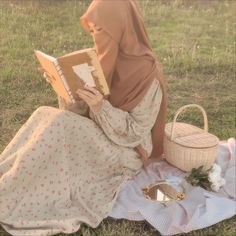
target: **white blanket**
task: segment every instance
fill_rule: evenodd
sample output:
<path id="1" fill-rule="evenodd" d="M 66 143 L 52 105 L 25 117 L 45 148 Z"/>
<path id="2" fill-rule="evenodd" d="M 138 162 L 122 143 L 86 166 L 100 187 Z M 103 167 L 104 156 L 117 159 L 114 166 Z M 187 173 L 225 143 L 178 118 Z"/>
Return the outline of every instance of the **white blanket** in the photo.
<path id="1" fill-rule="evenodd" d="M 179 179 L 183 180 L 185 173 L 167 163 L 165 160 L 158 161 L 149 165 L 147 174 L 143 169 L 134 179 L 128 181 L 122 188 L 120 192 L 116 203 L 110 216 L 114 218 L 123 218 L 136 221 L 145 220 L 149 222 L 154 227 L 163 235 L 174 235 L 180 233 L 185 233 L 212 225 L 235 215 L 236 203 L 236 198 L 235 179 L 236 175 L 235 171 L 236 149 L 236 141 L 233 137 L 225 141 L 221 141 L 218 146 L 216 162 L 218 164 L 222 167 L 222 176 L 226 179 L 226 184 L 221 188 L 219 192 L 209 192 L 200 187 L 194 187 L 185 182 L 186 194 L 186 198 L 181 201 L 172 203 L 167 206 L 151 200 L 145 199 L 141 189 L 146 185 L 153 183 L 158 180 L 163 179 Z"/>

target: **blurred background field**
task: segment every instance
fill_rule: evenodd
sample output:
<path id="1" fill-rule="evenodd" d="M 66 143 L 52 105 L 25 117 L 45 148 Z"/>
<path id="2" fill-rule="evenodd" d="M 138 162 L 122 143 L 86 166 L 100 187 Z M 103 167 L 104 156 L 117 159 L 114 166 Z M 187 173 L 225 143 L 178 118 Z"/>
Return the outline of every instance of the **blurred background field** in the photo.
<path id="1" fill-rule="evenodd" d="M 235 37 L 236 21 L 235 17 L 236 7 L 236 1 L 230 0 L 139 0 L 144 16 L 146 25 L 154 50 L 159 61 L 163 64 L 164 74 L 168 84 L 169 97 L 168 114 L 168 121 L 172 120 L 177 109 L 183 105 L 191 103 L 196 103 L 204 107 L 208 115 L 210 132 L 216 135 L 222 140 L 235 136 L 236 104 L 236 82 Z M 33 53 L 33 49 L 39 49 L 56 57 L 82 48 L 93 46 L 91 37 L 80 26 L 79 18 L 86 9 L 90 2 L 86 0 L 0 0 L 0 153 L 35 109 L 42 105 L 57 106 L 57 97 L 51 88 L 37 71 L 38 63 Z M 146 222 L 132 222 L 124 220 L 115 220 L 107 217 L 96 230 L 83 225 L 75 235 L 137 236 L 142 235 L 155 236 L 160 234 Z M 233 235 L 236 230 L 235 217 L 205 229 L 193 232 L 185 235 Z M 199 126 L 203 125 L 201 114 L 196 110 L 189 110 L 181 119 Z M 0 227 L 0 236 L 9 235 Z"/>

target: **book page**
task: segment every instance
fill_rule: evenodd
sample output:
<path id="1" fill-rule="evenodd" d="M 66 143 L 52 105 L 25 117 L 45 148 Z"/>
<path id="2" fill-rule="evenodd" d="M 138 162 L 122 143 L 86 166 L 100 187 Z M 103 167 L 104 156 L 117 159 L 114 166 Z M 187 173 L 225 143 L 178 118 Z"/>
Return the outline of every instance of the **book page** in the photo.
<path id="1" fill-rule="evenodd" d="M 65 78 L 72 94 L 74 98 L 77 96 L 76 92 L 79 88 L 83 88 L 86 83 L 91 86 L 97 89 L 104 95 L 109 95 L 109 89 L 97 56 L 95 49 L 87 49 L 85 50 L 77 51 L 77 53 L 71 53 L 57 59 L 58 62 Z"/>
<path id="2" fill-rule="evenodd" d="M 94 66 L 89 66 L 88 63 L 84 63 L 82 64 L 76 65 L 72 67 L 74 72 L 75 72 L 78 77 L 78 78 L 82 79 L 85 84 L 91 87 L 96 87 L 93 77 L 91 73 L 91 72 L 95 70 Z"/>

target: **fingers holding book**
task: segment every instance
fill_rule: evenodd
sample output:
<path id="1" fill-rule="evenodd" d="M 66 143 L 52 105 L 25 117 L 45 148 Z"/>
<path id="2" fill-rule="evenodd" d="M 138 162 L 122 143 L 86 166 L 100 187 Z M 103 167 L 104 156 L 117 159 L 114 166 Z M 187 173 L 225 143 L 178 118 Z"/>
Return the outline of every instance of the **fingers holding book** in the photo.
<path id="1" fill-rule="evenodd" d="M 101 108 L 103 103 L 103 96 L 97 89 L 93 87 L 85 86 L 84 89 L 79 89 L 76 91 L 77 95 L 87 103 L 89 107 L 92 111 L 94 113 L 98 112 Z"/>
<path id="2" fill-rule="evenodd" d="M 45 78 L 48 83 L 52 83 L 53 81 L 54 80 L 55 80 L 53 76 L 48 73 L 43 67 L 39 67 L 38 70 L 39 71 L 42 73 L 43 73 L 43 77 Z"/>
<path id="3" fill-rule="evenodd" d="M 103 97 L 103 96 L 95 87 L 91 87 L 87 85 L 84 86 L 86 90 L 88 90 L 96 96 L 98 96 Z"/>

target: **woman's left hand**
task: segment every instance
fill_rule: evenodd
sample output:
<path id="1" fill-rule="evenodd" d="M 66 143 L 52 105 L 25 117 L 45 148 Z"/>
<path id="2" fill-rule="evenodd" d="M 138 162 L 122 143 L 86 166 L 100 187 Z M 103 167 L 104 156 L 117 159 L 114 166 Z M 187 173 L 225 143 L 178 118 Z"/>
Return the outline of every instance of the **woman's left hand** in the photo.
<path id="1" fill-rule="evenodd" d="M 84 89 L 78 89 L 76 92 L 78 96 L 86 102 L 93 113 L 94 113 L 98 112 L 101 108 L 103 103 L 103 96 L 98 90 L 93 87 L 85 86 Z"/>

